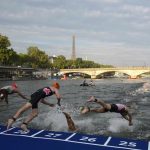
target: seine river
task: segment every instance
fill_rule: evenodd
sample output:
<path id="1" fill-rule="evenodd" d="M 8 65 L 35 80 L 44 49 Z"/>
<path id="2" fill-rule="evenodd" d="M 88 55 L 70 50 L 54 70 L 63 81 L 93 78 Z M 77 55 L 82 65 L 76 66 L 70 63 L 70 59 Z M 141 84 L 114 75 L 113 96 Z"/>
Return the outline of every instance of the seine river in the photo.
<path id="1" fill-rule="evenodd" d="M 150 139 L 150 79 L 138 79 L 134 80 L 124 79 L 104 79 L 94 80 L 95 86 L 87 87 L 83 87 L 79 85 L 84 81 L 79 79 L 77 80 L 57 80 L 61 86 L 60 93 L 62 97 L 62 104 L 65 109 L 64 111 L 69 113 L 77 126 L 79 127 L 81 133 L 111 136 L 122 137 L 137 139 Z M 114 113 L 101 113 L 97 114 L 93 113 L 82 115 L 79 112 L 79 107 L 85 105 L 92 107 L 98 107 L 98 105 L 91 103 L 86 103 L 86 100 L 92 95 L 98 98 L 100 98 L 110 103 L 121 103 L 126 104 L 130 107 L 130 111 L 133 117 L 133 126 L 128 126 L 128 122 L 122 118 L 120 114 Z M 67 131 L 67 125 L 66 120 L 63 114 L 58 112 L 57 108 L 51 108 L 43 104 L 39 104 L 39 116 L 32 121 L 29 126 L 30 128 L 43 129 L 57 131 Z M 3 102 L 0 103 L 0 124 L 6 124 L 8 118 L 12 116 L 26 101 L 18 96 L 14 94 L 15 95 L 9 95 L 9 104 L 8 106 Z M 17 81 L 17 83 L 21 92 L 28 96 L 36 90 L 45 86 L 49 86 L 55 80 L 38 80 L 36 81 Z M 30 112 L 26 112 L 14 125 L 18 127 L 26 115 Z M 0 87 L 11 84 L 11 81 L 0 81 Z M 46 99 L 53 103 L 57 103 L 55 96 L 50 97 Z"/>

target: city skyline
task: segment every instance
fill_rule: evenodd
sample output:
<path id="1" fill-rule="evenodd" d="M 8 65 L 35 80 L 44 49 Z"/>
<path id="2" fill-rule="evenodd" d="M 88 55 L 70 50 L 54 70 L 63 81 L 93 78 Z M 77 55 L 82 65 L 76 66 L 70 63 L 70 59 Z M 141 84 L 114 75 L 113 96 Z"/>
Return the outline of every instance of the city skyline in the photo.
<path id="1" fill-rule="evenodd" d="M 75 35 L 76 39 L 75 43 L 76 54 L 76 58 L 80 57 L 86 59 L 102 64 L 107 64 L 117 66 L 150 66 L 149 55 L 150 57 L 150 43 L 149 45 L 150 37 L 150 3 L 145 0 L 133 0 L 135 1 L 127 0 L 126 1 L 120 0 L 83 0 L 81 1 L 77 0 L 73 1 L 67 0 L 26 0 L 21 2 L 18 0 L 1 0 L 0 11 L 0 18 L 1 22 L 0 27 L 0 33 L 7 36 L 10 39 L 12 46 L 16 52 L 26 53 L 27 48 L 30 46 L 36 46 L 47 53 L 49 55 L 63 55 L 67 58 L 70 59 L 72 55 L 72 36 Z"/>

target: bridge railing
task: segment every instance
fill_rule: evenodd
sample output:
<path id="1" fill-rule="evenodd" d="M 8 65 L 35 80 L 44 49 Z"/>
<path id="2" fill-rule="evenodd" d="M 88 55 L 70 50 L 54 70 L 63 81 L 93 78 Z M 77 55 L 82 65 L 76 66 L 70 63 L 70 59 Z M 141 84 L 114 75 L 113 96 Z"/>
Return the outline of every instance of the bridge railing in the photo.
<path id="1" fill-rule="evenodd" d="M 123 67 L 109 68 L 85 68 L 71 69 L 59 69 L 62 70 L 150 70 L 150 67 L 144 67 L 146 66 L 142 67 Z"/>

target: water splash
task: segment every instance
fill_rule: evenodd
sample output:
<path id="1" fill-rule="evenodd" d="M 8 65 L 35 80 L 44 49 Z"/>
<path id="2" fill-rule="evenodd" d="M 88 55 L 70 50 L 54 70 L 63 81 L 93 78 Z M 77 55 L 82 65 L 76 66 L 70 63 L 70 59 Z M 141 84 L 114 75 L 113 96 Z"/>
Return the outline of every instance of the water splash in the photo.
<path id="1" fill-rule="evenodd" d="M 35 119 L 33 122 L 33 123 L 41 128 L 52 130 L 59 131 L 63 131 L 67 129 L 67 123 L 65 117 L 62 113 L 56 113 L 55 111 L 51 111 L 47 113 L 42 113 L 41 115 L 36 118 Z"/>
<path id="2" fill-rule="evenodd" d="M 129 122 L 123 119 L 117 118 L 112 118 L 114 119 L 110 119 L 109 122 L 108 131 L 110 131 L 116 133 L 127 131 L 128 131 L 132 132 L 134 128 L 133 126 L 129 126 L 128 123 Z"/>
<path id="3" fill-rule="evenodd" d="M 143 94 L 148 92 L 149 94 L 150 90 L 150 83 L 146 82 L 147 83 L 144 83 L 142 87 L 139 88 L 134 91 L 127 93 L 128 95 L 137 96 L 139 94 Z"/>
<path id="4" fill-rule="evenodd" d="M 93 122 L 91 118 L 87 118 L 89 119 L 78 120 L 74 120 L 76 125 L 79 129 L 80 131 L 89 132 L 96 127 L 93 125 Z"/>

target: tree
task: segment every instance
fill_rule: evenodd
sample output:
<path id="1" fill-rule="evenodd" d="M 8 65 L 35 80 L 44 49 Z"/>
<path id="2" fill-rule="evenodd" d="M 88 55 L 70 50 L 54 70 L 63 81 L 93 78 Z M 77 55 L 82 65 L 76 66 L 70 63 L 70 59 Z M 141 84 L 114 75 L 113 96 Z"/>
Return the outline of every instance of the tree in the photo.
<path id="1" fill-rule="evenodd" d="M 41 50 L 37 47 L 30 47 L 26 50 L 28 51 L 27 54 L 29 55 L 30 59 L 31 66 L 34 68 L 49 68 L 51 66 L 48 56 L 45 52 Z"/>
<path id="2" fill-rule="evenodd" d="M 0 64 L 3 65 L 16 65 L 18 62 L 18 58 L 19 58 L 17 53 L 11 48 L 7 48 L 11 46 L 11 44 L 8 38 L 9 37 L 3 36 L 0 34 Z"/>
<path id="3" fill-rule="evenodd" d="M 21 53 L 19 55 L 19 65 L 25 67 L 31 67 L 31 62 L 30 64 L 31 60 L 30 58 L 29 55 Z"/>
<path id="4" fill-rule="evenodd" d="M 0 34 L 0 49 L 6 49 L 11 46 L 11 44 L 8 38 L 9 37 L 4 36 Z"/>
<path id="5" fill-rule="evenodd" d="M 59 55 L 54 61 L 54 62 L 53 66 L 58 69 L 64 69 L 66 66 L 66 59 L 63 55 Z"/>

